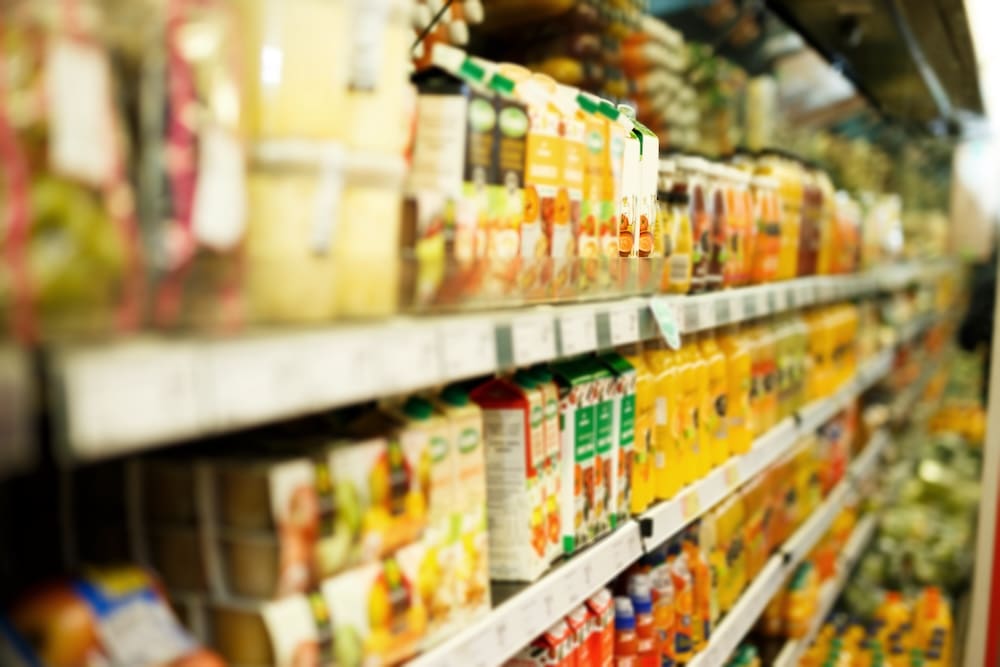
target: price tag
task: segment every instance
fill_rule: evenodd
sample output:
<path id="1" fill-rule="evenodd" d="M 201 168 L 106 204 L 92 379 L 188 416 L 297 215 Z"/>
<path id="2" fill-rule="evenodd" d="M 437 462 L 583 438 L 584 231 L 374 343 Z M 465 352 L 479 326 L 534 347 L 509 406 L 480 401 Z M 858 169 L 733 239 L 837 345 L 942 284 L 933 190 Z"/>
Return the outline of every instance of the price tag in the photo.
<path id="1" fill-rule="evenodd" d="M 658 297 L 653 297 L 650 304 L 653 315 L 662 336 L 669 346 L 675 350 L 679 349 L 681 345 L 680 332 L 680 327 L 678 322 L 677 311 L 678 306 L 669 300 Z"/>
<path id="2" fill-rule="evenodd" d="M 724 468 L 724 478 L 727 490 L 731 491 L 733 489 L 740 483 L 740 471 L 738 462 L 735 460 L 730 460 Z"/>
<path id="3" fill-rule="evenodd" d="M 685 331 L 691 332 L 699 330 L 703 325 L 701 319 L 701 309 L 699 304 L 696 300 L 685 304 L 684 309 L 684 319 Z"/>
<path id="4" fill-rule="evenodd" d="M 754 294 L 750 294 L 743 297 L 743 308 L 746 319 L 753 319 L 757 318 L 759 313 L 758 308 L 758 296 Z"/>
<path id="5" fill-rule="evenodd" d="M 449 379 L 471 377 L 487 374 L 495 371 L 498 366 L 495 329 L 493 323 L 487 320 L 469 319 L 454 319 L 439 327 L 439 351 L 444 376 Z"/>
<path id="6" fill-rule="evenodd" d="M 817 292 L 814 285 L 809 283 L 805 283 L 800 286 L 799 290 L 798 301 L 800 306 L 806 306 L 810 305 L 816 301 Z"/>
<path id="7" fill-rule="evenodd" d="M 682 517 L 685 522 L 692 520 L 700 514 L 700 498 L 697 489 L 691 489 L 681 497 L 681 503 Z"/>
<path id="8" fill-rule="evenodd" d="M 722 296 L 715 301 L 715 323 L 717 326 L 729 324 L 732 320 L 731 301 L 728 296 Z"/>
<path id="9" fill-rule="evenodd" d="M 730 299 L 730 313 L 731 317 L 730 322 L 735 323 L 741 322 L 747 319 L 747 317 L 744 311 L 745 300 L 737 295 L 733 295 Z"/>
<path id="10" fill-rule="evenodd" d="M 562 314 L 559 319 L 560 345 L 561 356 L 574 356 L 595 350 L 597 346 L 596 325 L 596 317 L 593 311 L 582 310 L 578 312 Z"/>
<path id="11" fill-rule="evenodd" d="M 776 313 L 779 309 L 778 292 L 774 289 L 769 289 L 766 293 L 766 308 L 765 312 L 769 313 Z"/>
<path id="12" fill-rule="evenodd" d="M 611 344 L 617 347 L 635 342 L 640 339 L 639 322 L 639 309 L 633 306 L 626 306 L 614 309 L 608 312 Z"/>
<path id="13" fill-rule="evenodd" d="M 512 352 L 514 363 L 519 366 L 527 366 L 544 361 L 550 360 L 556 357 L 556 338 L 553 319 L 547 315 L 530 315 L 516 318 L 511 325 Z"/>
<path id="14" fill-rule="evenodd" d="M 797 306 L 797 294 L 795 288 L 789 287 L 785 292 L 785 302 L 786 308 L 790 310 L 794 310 Z"/>

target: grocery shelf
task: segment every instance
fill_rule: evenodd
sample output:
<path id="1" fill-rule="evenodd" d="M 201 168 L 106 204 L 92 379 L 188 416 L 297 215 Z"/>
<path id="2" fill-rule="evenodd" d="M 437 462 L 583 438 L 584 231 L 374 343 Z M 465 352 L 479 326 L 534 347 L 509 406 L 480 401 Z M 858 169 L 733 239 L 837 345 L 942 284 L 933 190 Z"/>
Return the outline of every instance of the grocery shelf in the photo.
<path id="1" fill-rule="evenodd" d="M 816 613 L 803 637 L 787 641 L 773 663 L 773 667 L 797 667 L 802 656 L 814 640 L 845 586 L 849 576 L 865 548 L 871 540 L 877 527 L 877 520 L 874 514 L 867 514 L 859 520 L 838 558 L 836 576 L 822 586 Z"/>
<path id="2" fill-rule="evenodd" d="M 234 338 L 144 336 L 105 344 L 65 344 L 54 347 L 48 367 L 56 392 L 57 437 L 68 460 L 93 460 L 173 442 L 227 432 L 386 396 L 398 395 L 448 382 L 651 339 L 667 325 L 685 334 L 799 308 L 930 281 L 955 268 L 952 263 L 895 266 L 855 275 L 806 278 L 703 295 L 638 297 L 606 301 L 528 307 L 480 313 L 419 317 L 397 317 L 375 323 L 333 325 L 308 329 L 258 331 Z M 654 310 L 672 322 L 654 322 Z"/>
<path id="3" fill-rule="evenodd" d="M 543 631 L 584 601 L 599 588 L 615 577 L 641 556 L 643 552 L 637 523 L 631 520 L 611 534 L 578 554 L 540 579 L 504 601 L 474 623 L 434 649 L 419 656 L 408 664 L 412 667 L 428 667 L 460 665 L 471 667 L 491 667 L 502 663 L 529 643 Z"/>
<path id="4" fill-rule="evenodd" d="M 852 380 L 830 397 L 811 402 L 797 415 L 785 419 L 754 442 L 750 451 L 743 455 L 735 456 L 701 480 L 683 489 L 677 497 L 658 504 L 639 518 L 646 548 L 654 548 L 679 533 L 682 528 L 720 502 L 738 487 L 755 478 L 760 472 L 787 454 L 803 436 L 810 434 L 845 407 L 854 399 L 887 374 L 891 367 L 892 351 L 884 351 L 863 365 Z"/>
<path id="5" fill-rule="evenodd" d="M 855 487 L 858 481 L 869 476 L 874 472 L 879 454 L 889 440 L 881 431 L 873 436 L 862 456 L 853 463 L 846 478 L 841 481 L 798 530 L 779 548 L 715 629 L 706 648 L 688 663 L 689 667 L 716 667 L 723 665 L 753 627 L 771 599 L 780 591 L 789 577 L 828 530 L 841 510 L 856 499 Z M 874 454 L 869 454 L 867 449 L 874 446 L 878 448 Z"/>

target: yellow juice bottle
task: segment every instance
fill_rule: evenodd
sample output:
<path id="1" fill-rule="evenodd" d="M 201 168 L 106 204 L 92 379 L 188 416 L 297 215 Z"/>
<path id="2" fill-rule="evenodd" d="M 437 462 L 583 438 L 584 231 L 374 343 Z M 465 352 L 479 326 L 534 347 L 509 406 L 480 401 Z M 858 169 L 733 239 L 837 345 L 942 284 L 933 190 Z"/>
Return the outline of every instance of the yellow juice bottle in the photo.
<path id="1" fill-rule="evenodd" d="M 667 347 L 661 340 L 648 347 L 645 353 L 645 358 L 649 367 L 656 379 L 655 384 L 653 417 L 654 421 L 654 449 L 651 454 L 653 497 L 658 500 L 664 500 L 673 497 L 680 490 L 680 477 L 676 469 L 677 435 L 677 366 L 674 351 Z"/>
<path id="2" fill-rule="evenodd" d="M 953 622 L 949 606 L 937 587 L 927 587 L 920 593 L 915 610 L 913 644 L 924 651 L 927 665 L 952 665 L 951 657 L 953 636 Z"/>
<path id="3" fill-rule="evenodd" d="M 675 466 L 681 487 L 693 482 L 695 478 L 693 461 L 695 452 L 699 445 L 699 435 L 697 427 L 697 413 L 698 409 L 696 371 L 692 363 L 690 345 L 684 345 L 675 353 L 676 374 L 677 438 L 675 442 Z"/>
<path id="4" fill-rule="evenodd" d="M 750 419 L 750 393 L 752 377 L 750 352 L 745 339 L 734 326 L 725 330 L 718 338 L 718 344 L 726 358 L 727 380 L 727 392 L 726 409 L 729 446 L 733 454 L 742 454 L 748 452 L 753 440 Z"/>
<path id="5" fill-rule="evenodd" d="M 701 354 L 707 365 L 708 389 L 708 399 L 706 421 L 706 428 L 709 435 L 709 460 L 712 467 L 719 466 L 727 460 L 731 454 L 728 436 L 727 406 L 728 390 L 728 372 L 725 356 L 712 333 L 706 333 L 700 338 L 699 347 Z"/>
<path id="6" fill-rule="evenodd" d="M 710 424 L 710 415 L 713 410 L 711 404 L 709 389 L 710 382 L 709 367 L 708 361 L 701 352 L 701 348 L 696 339 L 692 339 L 686 345 L 690 350 L 690 362 L 693 372 L 695 394 L 694 399 L 696 407 L 695 431 L 697 432 L 697 446 L 693 449 L 692 464 L 692 474 L 694 480 L 701 479 L 711 471 L 711 453 L 713 434 Z"/>
<path id="7" fill-rule="evenodd" d="M 774 330 L 776 358 L 776 385 L 777 407 L 776 419 L 779 421 L 790 415 L 794 411 L 791 399 L 792 369 L 794 353 L 794 332 L 790 325 L 789 319 L 784 317 L 775 321 Z"/>
<path id="8" fill-rule="evenodd" d="M 635 368 L 636 374 L 635 401 L 635 421 L 634 448 L 631 481 L 631 513 L 636 514 L 645 511 L 653 500 L 652 491 L 650 454 L 654 447 L 653 415 L 656 378 L 646 362 L 640 346 L 636 345 L 630 354 L 625 355 L 626 360 Z"/>
<path id="9" fill-rule="evenodd" d="M 776 424 L 776 394 L 775 390 L 776 374 L 776 368 L 773 337 L 767 324 L 759 324 L 753 328 L 751 333 L 754 392 L 752 400 L 756 399 L 756 406 L 754 410 L 755 420 L 755 436 L 759 436 L 765 433 Z"/>

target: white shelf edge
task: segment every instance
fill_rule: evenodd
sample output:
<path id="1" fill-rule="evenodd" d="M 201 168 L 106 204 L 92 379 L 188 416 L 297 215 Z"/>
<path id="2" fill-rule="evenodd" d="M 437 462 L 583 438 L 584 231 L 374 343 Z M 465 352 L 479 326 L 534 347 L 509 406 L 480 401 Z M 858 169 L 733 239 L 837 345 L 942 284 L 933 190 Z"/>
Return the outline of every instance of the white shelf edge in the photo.
<path id="1" fill-rule="evenodd" d="M 826 532 L 839 512 L 850 502 L 852 494 L 852 480 L 847 476 L 831 492 L 810 516 L 767 562 L 761 572 L 747 588 L 712 633 L 708 646 L 688 663 L 688 667 L 720 667 L 735 650 L 743 639 L 750 631 L 769 602 L 785 583 L 789 576 Z"/>
<path id="2" fill-rule="evenodd" d="M 148 334 L 106 344 L 54 344 L 49 371 L 60 389 L 55 406 L 65 458 L 86 461 L 133 452 L 176 441 L 213 435 L 531 364 L 645 340 L 657 336 L 649 305 L 653 298 L 665 299 L 704 315 L 694 327 L 680 321 L 682 334 L 716 327 L 717 304 L 728 303 L 726 322 L 742 322 L 770 314 L 880 291 L 883 286 L 933 280 L 947 265 L 918 266 L 914 264 L 843 276 L 812 277 L 703 295 L 668 297 L 639 296 L 593 302 L 530 306 L 487 312 L 422 317 L 400 316 L 378 322 L 250 332 L 232 339 L 192 336 L 172 337 Z M 582 320 L 593 321 L 593 333 L 559 335 L 563 326 L 575 330 Z M 907 336 L 920 329 L 908 327 Z"/>
<path id="3" fill-rule="evenodd" d="M 629 520 L 625 525 L 573 557 L 501 604 L 443 643 L 418 656 L 408 663 L 412 667 L 449 667 L 455 665 L 471 667 L 493 667 L 508 659 L 642 556 L 643 552 L 637 523 Z"/>
<path id="4" fill-rule="evenodd" d="M 877 527 L 877 520 L 874 514 L 866 514 L 856 525 L 838 560 L 836 576 L 824 584 L 821 593 L 816 615 L 812 619 L 805 635 L 798 639 L 789 639 L 773 662 L 773 667 L 797 667 L 799 660 L 815 639 L 824 621 L 828 617 L 841 593 L 846 586 L 848 578 L 863 550 L 870 541 Z"/>

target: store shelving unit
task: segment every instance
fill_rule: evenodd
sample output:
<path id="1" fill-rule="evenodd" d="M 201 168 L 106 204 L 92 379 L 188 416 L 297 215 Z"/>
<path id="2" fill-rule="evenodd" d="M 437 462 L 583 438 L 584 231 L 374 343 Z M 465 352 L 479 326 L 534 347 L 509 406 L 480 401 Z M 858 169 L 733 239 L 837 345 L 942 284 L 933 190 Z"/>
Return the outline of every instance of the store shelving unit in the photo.
<path id="1" fill-rule="evenodd" d="M 877 527 L 877 518 L 872 514 L 867 514 L 859 520 L 842 552 L 839 554 L 835 578 L 825 583 L 822 588 L 816 614 L 813 618 L 804 637 L 787 641 L 773 663 L 773 667 L 796 667 L 801 657 L 812 643 L 847 583 L 848 578 L 865 548 L 871 540 Z"/>
<path id="2" fill-rule="evenodd" d="M 789 419 L 756 440 L 750 452 L 732 459 L 703 479 L 688 487 L 675 498 L 659 504 L 636 520 L 629 521 L 607 537 L 565 562 L 533 584 L 527 585 L 449 640 L 412 661 L 412 667 L 433 667 L 459 664 L 474 667 L 488 667 L 502 663 L 576 606 L 642 556 L 646 549 L 654 548 L 672 537 L 766 467 L 788 453 L 807 431 L 806 421 Z M 791 561 L 800 562 L 827 529 L 839 510 L 853 498 L 853 481 L 868 478 L 889 438 L 879 431 L 852 465 L 849 476 L 785 546 L 782 553 L 791 555 Z M 814 429 L 839 411 L 853 398 L 884 376 L 891 369 L 891 354 L 886 351 L 864 365 L 852 381 L 831 397 L 811 403 L 804 411 L 817 416 Z M 758 577 L 773 586 L 780 585 L 791 568 L 776 555 Z M 726 630 L 721 625 L 716 638 L 727 632 L 738 634 L 739 630 Z M 734 641 L 733 648 L 744 635 L 744 630 Z M 704 667 L 723 663 L 702 662 Z M 777 585 L 767 577 L 779 577 Z M 743 597 L 751 596 L 752 587 Z"/>
<path id="3" fill-rule="evenodd" d="M 625 345 L 657 336 L 664 324 L 686 334 L 809 306 L 899 289 L 914 284 L 930 284 L 955 268 L 951 263 L 901 265 L 854 275 L 806 278 L 697 296 L 654 296 L 553 306 L 534 306 L 483 313 L 419 317 L 398 317 L 377 323 L 249 333 L 233 339 L 147 336 L 104 344 L 67 344 L 54 346 L 47 368 L 54 389 L 57 434 L 65 460 L 88 461 L 145 450 L 150 447 L 220 433 L 513 368 Z M 671 322 L 655 322 L 653 311 Z"/>
<path id="4" fill-rule="evenodd" d="M 840 511 L 857 499 L 856 485 L 873 474 L 880 454 L 888 444 L 889 438 L 885 433 L 879 432 L 874 435 L 863 453 L 852 464 L 847 475 L 803 524 L 770 559 L 730 611 L 714 630 L 706 648 L 687 664 L 691 667 L 717 667 L 723 664 L 753 627 L 771 599 L 781 590 L 788 578 L 827 531 Z"/>

